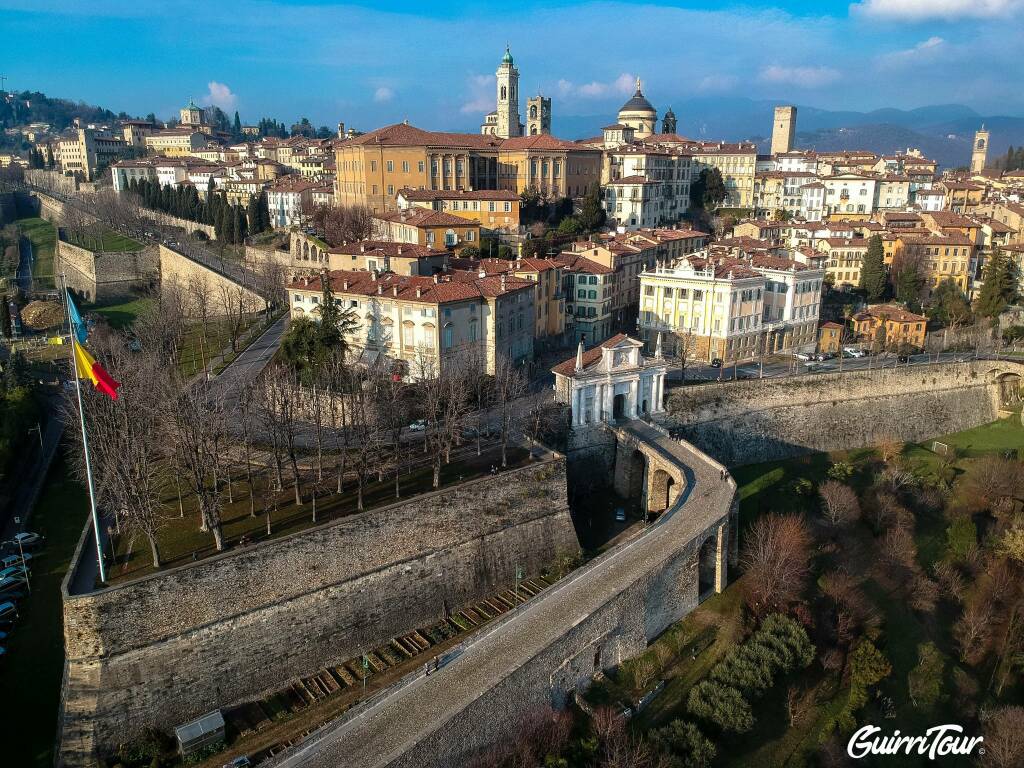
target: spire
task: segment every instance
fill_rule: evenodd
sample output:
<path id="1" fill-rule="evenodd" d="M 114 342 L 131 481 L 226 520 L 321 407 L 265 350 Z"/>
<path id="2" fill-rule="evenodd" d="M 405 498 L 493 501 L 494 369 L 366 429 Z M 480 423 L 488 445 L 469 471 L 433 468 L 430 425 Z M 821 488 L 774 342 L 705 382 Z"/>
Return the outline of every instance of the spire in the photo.
<path id="1" fill-rule="evenodd" d="M 655 358 L 659 360 L 663 358 L 662 343 L 662 334 L 660 330 L 657 335 L 656 341 L 655 354 Z"/>
<path id="2" fill-rule="evenodd" d="M 579 343 L 577 353 L 575 367 L 574 372 L 578 373 L 582 372 L 583 368 L 583 355 L 584 349 L 583 342 L 582 339 Z"/>
<path id="3" fill-rule="evenodd" d="M 639 76 L 638 75 L 636 82 L 636 95 L 642 95 L 641 80 Z"/>
<path id="4" fill-rule="evenodd" d="M 502 63 L 505 63 L 510 65 L 513 64 L 513 58 L 510 52 L 509 44 L 506 44 L 506 50 L 504 55 L 502 59 Z"/>

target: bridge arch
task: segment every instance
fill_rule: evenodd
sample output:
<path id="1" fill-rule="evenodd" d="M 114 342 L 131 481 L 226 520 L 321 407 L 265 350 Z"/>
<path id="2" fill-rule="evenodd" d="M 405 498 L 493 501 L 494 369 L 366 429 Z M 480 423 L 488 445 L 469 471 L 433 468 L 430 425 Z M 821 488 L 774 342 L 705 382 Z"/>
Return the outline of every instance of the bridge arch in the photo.
<path id="1" fill-rule="evenodd" d="M 658 467 L 654 472 L 650 481 L 648 500 L 648 509 L 652 512 L 661 512 L 669 508 L 678 494 L 678 487 L 670 473 Z"/>

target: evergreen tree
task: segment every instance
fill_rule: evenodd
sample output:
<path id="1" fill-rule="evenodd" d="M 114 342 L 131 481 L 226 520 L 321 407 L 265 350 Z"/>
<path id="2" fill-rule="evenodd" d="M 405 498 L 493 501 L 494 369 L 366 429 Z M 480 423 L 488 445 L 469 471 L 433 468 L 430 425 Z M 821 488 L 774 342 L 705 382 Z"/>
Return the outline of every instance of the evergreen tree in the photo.
<path id="1" fill-rule="evenodd" d="M 584 198 L 579 217 L 579 222 L 585 232 L 590 233 L 597 231 L 605 222 L 606 213 L 601 204 L 599 185 L 595 184 Z"/>
<path id="2" fill-rule="evenodd" d="M 920 296 L 924 283 L 924 278 L 916 263 L 904 263 L 897 273 L 894 289 L 895 295 L 898 300 L 906 304 L 910 311 L 920 312 Z"/>
<path id="3" fill-rule="evenodd" d="M 860 282 L 860 288 L 866 291 L 868 302 L 881 300 L 885 292 L 887 280 L 887 276 L 884 261 L 884 250 L 882 240 L 879 235 L 875 235 L 870 238 L 867 252 L 863 258 Z"/>
<path id="4" fill-rule="evenodd" d="M 1011 303 L 1016 299 L 1016 278 L 1015 271 L 1009 260 L 999 249 L 992 252 L 984 271 L 984 283 L 977 299 L 976 310 L 979 315 L 989 318 L 995 318 Z"/>
<path id="5" fill-rule="evenodd" d="M 240 118 L 237 109 L 234 114 L 234 121 L 233 123 L 234 135 L 236 138 L 240 136 L 242 132 Z"/>
<path id="6" fill-rule="evenodd" d="M 266 191 L 261 191 L 258 202 L 259 222 L 259 231 L 266 231 L 271 229 L 271 219 L 269 210 L 268 197 Z"/>
<path id="7" fill-rule="evenodd" d="M 259 220 L 259 207 L 257 197 L 253 194 L 249 199 L 246 209 L 246 216 L 249 231 L 254 234 L 258 233 L 262 231 Z"/>
<path id="8" fill-rule="evenodd" d="M 3 295 L 0 299 L 0 330 L 4 338 L 10 339 L 13 333 L 12 324 L 9 308 L 9 299 L 7 295 Z"/>

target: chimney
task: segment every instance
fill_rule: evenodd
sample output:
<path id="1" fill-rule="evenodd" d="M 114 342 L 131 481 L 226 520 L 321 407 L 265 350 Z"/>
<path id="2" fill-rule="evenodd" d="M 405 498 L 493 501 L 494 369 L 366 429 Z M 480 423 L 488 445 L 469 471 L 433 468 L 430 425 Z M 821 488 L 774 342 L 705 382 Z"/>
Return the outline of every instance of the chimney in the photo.
<path id="1" fill-rule="evenodd" d="M 399 290 L 398 286 L 394 286 L 393 289 L 393 296 L 396 297 L 398 296 Z"/>
<path id="2" fill-rule="evenodd" d="M 421 288 L 417 286 L 416 289 L 416 298 L 420 298 L 422 294 Z"/>
<path id="3" fill-rule="evenodd" d="M 436 272 L 433 276 L 433 280 L 434 284 L 438 284 L 439 282 L 439 277 L 437 273 Z"/>
<path id="4" fill-rule="evenodd" d="M 382 296 L 383 292 L 383 285 L 379 283 L 378 282 L 377 289 L 377 294 Z"/>
<path id="5" fill-rule="evenodd" d="M 507 285 L 506 273 L 503 272 L 500 277 L 500 286 L 502 292 L 506 291 Z"/>
<path id="6" fill-rule="evenodd" d="M 579 374 L 583 369 L 583 341 L 581 340 L 578 346 L 575 367 L 574 371 Z"/>
<path id="7" fill-rule="evenodd" d="M 349 284 L 347 279 L 343 281 L 343 290 L 347 291 L 349 287 Z"/>
<path id="8" fill-rule="evenodd" d="M 360 253 L 365 253 L 366 247 L 365 249 L 365 244 L 360 244 Z"/>
<path id="9" fill-rule="evenodd" d="M 487 272 L 482 269 L 481 269 L 478 274 L 479 279 L 480 278 L 486 278 L 487 276 Z"/>

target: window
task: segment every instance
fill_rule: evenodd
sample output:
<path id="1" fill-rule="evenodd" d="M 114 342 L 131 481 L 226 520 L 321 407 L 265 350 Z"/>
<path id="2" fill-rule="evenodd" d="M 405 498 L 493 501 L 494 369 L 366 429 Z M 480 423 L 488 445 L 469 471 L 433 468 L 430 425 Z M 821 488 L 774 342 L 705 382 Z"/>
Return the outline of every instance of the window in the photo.
<path id="1" fill-rule="evenodd" d="M 294 300 L 297 304 L 302 302 L 302 298 L 301 294 L 295 294 L 294 296 Z"/>
<path id="2" fill-rule="evenodd" d="M 581 289 L 577 291 L 577 297 L 580 299 L 586 299 L 587 295 L 587 291 L 583 289 Z"/>
<path id="3" fill-rule="evenodd" d="M 403 161 L 402 164 L 402 168 L 403 172 L 408 173 L 410 170 L 410 166 L 408 161 Z"/>
<path id="4" fill-rule="evenodd" d="M 446 231 L 445 238 L 445 245 L 449 247 L 453 246 L 457 244 L 457 236 L 454 230 L 450 229 Z"/>
<path id="5" fill-rule="evenodd" d="M 411 348 L 415 346 L 415 325 L 411 322 L 407 321 L 403 323 L 402 332 L 402 342 L 404 347 Z"/>
<path id="6" fill-rule="evenodd" d="M 489 212 L 495 212 L 495 204 L 492 200 L 488 205 L 489 205 L 489 209 L 488 207 Z"/>
<path id="7" fill-rule="evenodd" d="M 393 172 L 394 168 L 394 164 L 392 160 L 388 160 L 387 162 L 386 160 L 386 170 L 389 172 Z"/>
<path id="8" fill-rule="evenodd" d="M 372 171 L 376 171 L 377 169 L 377 164 L 376 160 L 371 160 L 370 163 L 370 170 Z"/>

